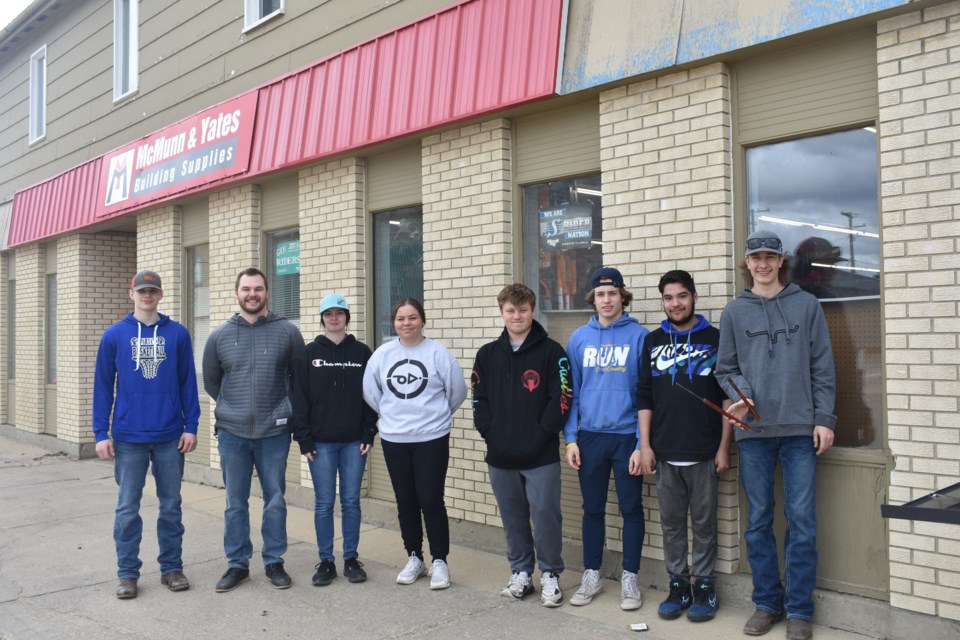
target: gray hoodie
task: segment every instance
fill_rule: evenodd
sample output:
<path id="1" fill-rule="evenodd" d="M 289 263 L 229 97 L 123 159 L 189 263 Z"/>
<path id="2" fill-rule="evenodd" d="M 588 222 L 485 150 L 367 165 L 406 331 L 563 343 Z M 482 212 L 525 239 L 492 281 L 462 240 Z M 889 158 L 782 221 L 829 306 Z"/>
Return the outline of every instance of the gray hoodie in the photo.
<path id="1" fill-rule="evenodd" d="M 760 426 L 749 413 L 744 420 L 754 431 L 735 429 L 736 439 L 765 437 L 811 436 L 815 425 L 835 428 L 836 420 L 834 409 L 836 382 L 831 342 L 824 314 L 819 301 L 792 282 L 773 298 L 763 298 L 746 289 L 723 310 L 716 377 L 728 396 L 735 401 L 740 399 L 727 379 L 732 378 L 743 393 L 752 399 L 761 418 Z"/>
<path id="2" fill-rule="evenodd" d="M 213 331 L 207 339 L 203 356 L 203 380 L 205 392 L 216 401 L 215 413 L 217 430 L 222 429 L 236 436 L 254 439 L 265 438 L 292 432 L 292 406 L 290 396 L 290 380 L 293 356 L 305 344 L 302 335 L 294 325 L 285 319 L 271 312 L 251 324 L 237 314 Z"/>

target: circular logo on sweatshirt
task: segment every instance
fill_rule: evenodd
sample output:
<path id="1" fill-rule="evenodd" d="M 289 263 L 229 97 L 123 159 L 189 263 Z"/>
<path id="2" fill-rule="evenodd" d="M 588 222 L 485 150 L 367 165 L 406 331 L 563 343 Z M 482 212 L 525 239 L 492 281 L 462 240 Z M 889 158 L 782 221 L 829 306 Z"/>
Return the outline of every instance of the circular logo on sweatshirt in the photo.
<path id="1" fill-rule="evenodd" d="M 397 397 L 401 399 L 411 399 L 417 397 L 426 389 L 428 382 L 427 368 L 420 361 L 407 359 L 398 362 L 391 367 L 387 375 L 387 385 L 390 391 Z"/>
<path id="2" fill-rule="evenodd" d="M 541 380 L 539 373 L 534 370 L 528 370 L 523 373 L 521 380 L 521 383 L 524 388 L 531 393 L 540 386 Z"/>

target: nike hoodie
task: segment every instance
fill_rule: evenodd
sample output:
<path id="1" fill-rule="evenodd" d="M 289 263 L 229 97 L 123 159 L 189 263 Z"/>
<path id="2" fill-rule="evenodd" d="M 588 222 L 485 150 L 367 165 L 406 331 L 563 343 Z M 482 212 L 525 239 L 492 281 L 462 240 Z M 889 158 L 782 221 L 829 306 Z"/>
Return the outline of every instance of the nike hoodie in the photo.
<path id="1" fill-rule="evenodd" d="M 578 430 L 616 434 L 638 434 L 638 426 L 636 390 L 639 381 L 640 357 L 643 341 L 648 332 L 636 319 L 625 313 L 607 328 L 601 325 L 596 315 L 575 331 L 568 342 L 567 353 L 570 360 L 574 395 L 569 417 L 564 428 L 564 437 L 567 444 L 576 443 Z"/>
<path id="2" fill-rule="evenodd" d="M 836 422 L 834 411 L 836 381 L 830 336 L 820 301 L 791 282 L 773 298 L 764 298 L 746 289 L 725 308 L 721 319 L 720 342 L 716 375 L 728 397 L 735 401 L 740 399 L 728 380 L 733 380 L 747 398 L 751 398 L 762 419 L 759 423 L 748 413 L 744 420 L 753 430 L 735 429 L 736 440 L 765 437 L 811 436 L 815 424 L 834 429 Z"/>

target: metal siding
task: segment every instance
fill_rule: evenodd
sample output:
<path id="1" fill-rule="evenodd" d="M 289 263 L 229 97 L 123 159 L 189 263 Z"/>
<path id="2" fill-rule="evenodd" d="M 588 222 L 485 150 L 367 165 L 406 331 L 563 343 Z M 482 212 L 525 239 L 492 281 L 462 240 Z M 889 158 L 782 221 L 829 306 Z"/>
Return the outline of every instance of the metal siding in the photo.
<path id="1" fill-rule="evenodd" d="M 184 192 L 174 197 L 225 186 L 287 167 L 312 163 L 319 159 L 554 95 L 563 1 L 513 2 L 506 0 L 467 0 L 261 86 L 249 170 L 244 174 Z M 97 181 L 100 175 L 102 156 L 16 194 L 9 241 L 11 247 L 94 224 Z"/>

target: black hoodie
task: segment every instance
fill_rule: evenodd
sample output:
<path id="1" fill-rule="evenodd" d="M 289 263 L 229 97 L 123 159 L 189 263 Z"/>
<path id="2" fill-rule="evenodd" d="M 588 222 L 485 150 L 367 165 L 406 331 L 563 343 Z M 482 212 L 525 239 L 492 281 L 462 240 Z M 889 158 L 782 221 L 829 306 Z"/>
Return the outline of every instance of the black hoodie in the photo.
<path id="1" fill-rule="evenodd" d="M 491 466 L 508 469 L 530 469 L 557 462 L 559 458 L 559 434 L 567 420 L 573 396 L 569 362 L 562 346 L 550 339 L 541 325 L 534 321 L 530 332 L 518 350 L 514 352 L 505 329 L 498 340 L 484 345 L 478 352 L 472 375 L 472 402 L 475 426 L 486 442 L 488 450 L 486 460 Z"/>
<path id="2" fill-rule="evenodd" d="M 339 345 L 322 335 L 298 351 L 294 358 L 293 402 L 294 416 L 294 436 L 304 454 L 315 451 L 314 442 L 349 442 L 358 440 L 365 444 L 372 444 L 377 433 L 377 414 L 363 401 L 362 378 L 372 350 L 348 334 Z"/>

